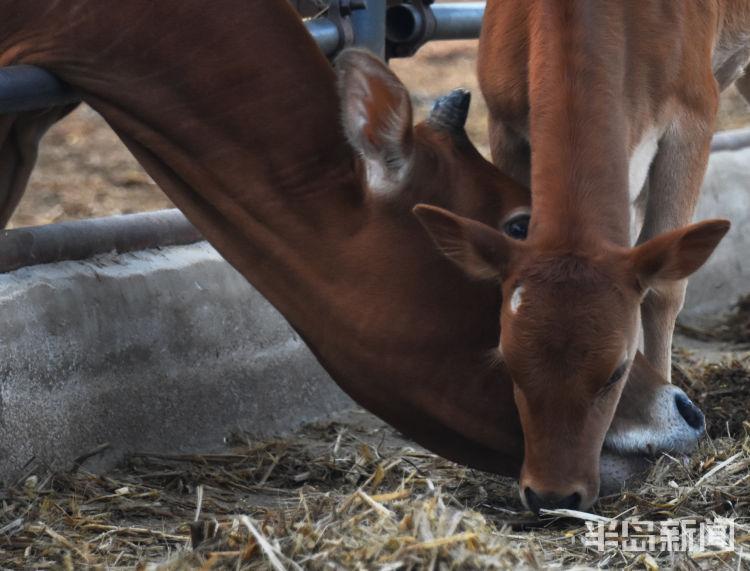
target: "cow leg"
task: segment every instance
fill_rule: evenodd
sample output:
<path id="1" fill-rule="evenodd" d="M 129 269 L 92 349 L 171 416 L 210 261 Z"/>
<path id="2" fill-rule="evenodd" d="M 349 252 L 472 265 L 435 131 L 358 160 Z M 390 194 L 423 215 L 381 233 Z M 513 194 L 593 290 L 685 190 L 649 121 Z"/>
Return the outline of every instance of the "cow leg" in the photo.
<path id="1" fill-rule="evenodd" d="M 493 163 L 503 172 L 527 188 L 530 188 L 530 147 L 527 139 L 510 128 L 502 121 L 497 119 L 490 115 L 489 120 L 489 139 L 492 158 Z"/>
<path id="2" fill-rule="evenodd" d="M 735 81 L 735 84 L 738 90 L 743 96 L 748 103 L 750 103 L 750 65 L 744 69 L 744 75 Z"/>
<path id="3" fill-rule="evenodd" d="M 526 187 L 530 189 L 530 160 L 531 154 L 528 137 L 529 125 L 529 103 L 528 26 L 535 2 L 524 2 L 510 3 L 497 1 L 487 3 L 479 40 L 477 66 L 479 86 L 487 105 L 489 115 L 488 132 L 493 163 L 502 171 Z M 526 49 L 518 48 L 526 45 Z"/>
<path id="4" fill-rule="evenodd" d="M 709 156 L 718 91 L 715 91 L 701 114 L 694 109 L 675 115 L 680 118 L 674 121 L 660 141 L 659 150 L 652 164 L 649 174 L 649 191 L 644 222 L 638 241 L 642 243 L 664 232 L 682 227 L 691 223 Z M 655 288 L 648 292 L 641 305 L 644 351 L 645 356 L 664 378 L 671 380 L 671 346 L 675 321 L 683 304 L 687 280 L 680 280 Z"/>
<path id="5" fill-rule="evenodd" d="M 43 135 L 52 124 L 70 112 L 77 104 L 68 104 L 47 109 L 14 114 L 0 115 L 0 228 L 5 227 L 23 195 L 37 157 L 38 145 Z"/>

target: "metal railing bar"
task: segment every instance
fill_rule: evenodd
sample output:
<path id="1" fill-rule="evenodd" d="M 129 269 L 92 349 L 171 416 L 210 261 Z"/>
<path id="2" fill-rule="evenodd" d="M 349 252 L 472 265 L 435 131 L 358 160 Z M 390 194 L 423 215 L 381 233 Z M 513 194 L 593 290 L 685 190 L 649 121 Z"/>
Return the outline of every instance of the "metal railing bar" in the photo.
<path id="1" fill-rule="evenodd" d="M 111 252 L 120 253 L 164 246 L 192 244 L 203 239 L 201 233 L 176 209 L 66 222 L 0 231 L 0 274 L 26 266 L 72 260 L 80 260 Z"/>

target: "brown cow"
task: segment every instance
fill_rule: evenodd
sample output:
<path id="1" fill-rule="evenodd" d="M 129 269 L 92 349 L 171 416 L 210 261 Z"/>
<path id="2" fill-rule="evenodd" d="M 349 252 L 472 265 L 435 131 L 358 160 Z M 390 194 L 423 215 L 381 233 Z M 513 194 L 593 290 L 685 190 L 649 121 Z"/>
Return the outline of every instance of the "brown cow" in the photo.
<path id="1" fill-rule="evenodd" d="M 512 375 L 526 441 L 526 452 L 521 495 L 529 507 L 589 506 L 597 494 L 598 455 L 639 345 L 659 373 L 669 380 L 673 324 L 684 297 L 685 278 L 701 266 L 730 227 L 726 219 L 690 225 L 709 151 L 719 90 L 744 73 L 750 54 L 750 2 L 734 0 L 622 2 L 618 0 L 489 0 L 480 41 L 479 79 L 489 107 L 493 160 L 520 181 L 531 184 L 533 206 L 528 240 L 519 246 L 500 235 L 477 231 L 457 218 L 425 212 L 438 242 L 449 240 L 448 248 L 471 272 L 498 277 L 503 283 L 501 352 Z M 643 449 L 653 443 L 651 433 L 634 431 L 629 440 Z M 465 252 L 458 257 L 457 233 L 463 233 Z"/>
<path id="2" fill-rule="evenodd" d="M 412 128 L 408 92 L 385 67 L 356 52 L 340 61 L 342 84 L 287 2 L 217 0 L 208 4 L 164 0 L 144 3 L 109 0 L 1 0 L 0 5 L 0 65 L 27 63 L 43 66 L 73 86 L 83 99 L 105 118 L 153 178 L 226 259 L 283 313 L 338 383 L 359 402 L 423 444 L 451 458 L 495 472 L 517 475 L 523 454 L 523 441 L 510 383 L 503 383 L 503 368 L 490 355 L 498 335 L 497 323 L 486 315 L 499 308 L 499 291 L 491 285 L 471 282 L 436 252 L 409 209 L 418 198 L 453 208 L 497 226 L 506 214 L 528 207 L 528 192 L 481 158 L 461 128 L 445 129 L 439 120 Z M 1 215 L 6 220 L 26 182 L 38 135 L 58 111 L 3 117 Z M 377 171 L 373 192 L 363 187 L 363 177 Z M 347 97 L 343 130 L 338 89 Z"/>
<path id="3" fill-rule="evenodd" d="M 81 97 L 104 116 L 155 180 L 219 251 L 289 319 L 337 382 L 358 401 L 424 445 L 452 459 L 498 473 L 518 475 L 525 449 L 510 377 L 492 350 L 497 345 L 500 293 L 495 285 L 472 281 L 437 253 L 409 209 L 418 200 L 426 200 L 498 227 L 515 228 L 528 208 L 528 192 L 481 158 L 453 117 L 465 113 L 466 98 L 454 95 L 440 103 L 427 122 L 412 129 L 408 92 L 385 66 L 359 51 L 349 52 L 339 60 L 339 89 L 345 103 L 340 111 L 335 74 L 286 2 L 231 0 L 195 3 L 166 0 L 140 3 L 109 0 L 0 0 L 0 64 L 33 63 L 45 67 L 75 87 Z M 6 220 L 26 182 L 38 136 L 59 110 L 3 118 L 0 190 Z M 623 423 L 659 433 L 666 442 L 696 436 L 679 414 L 665 428 L 638 402 L 622 412 Z M 643 364 L 641 394 L 659 397 L 673 390 Z M 612 451 L 605 463 L 618 481 L 632 470 L 631 460 Z"/>

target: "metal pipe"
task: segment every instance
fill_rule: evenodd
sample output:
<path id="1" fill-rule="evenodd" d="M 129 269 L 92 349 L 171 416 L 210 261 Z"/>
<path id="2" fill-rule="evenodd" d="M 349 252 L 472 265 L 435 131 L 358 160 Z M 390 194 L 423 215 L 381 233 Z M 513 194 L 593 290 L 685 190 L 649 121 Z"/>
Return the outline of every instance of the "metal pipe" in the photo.
<path id="1" fill-rule="evenodd" d="M 731 130 L 721 131 L 714 134 L 711 145 L 711 152 L 738 150 L 743 148 L 750 147 L 750 128 L 740 128 Z"/>
<path id="2" fill-rule="evenodd" d="M 417 39 L 421 31 L 425 25 L 423 16 L 412 4 L 401 4 L 389 7 L 386 14 L 386 37 L 388 41 L 400 43 L 411 42 Z"/>
<path id="3" fill-rule="evenodd" d="M 114 251 L 118 253 L 170 245 L 183 245 L 197 242 L 203 239 L 199 231 L 176 209 L 153 212 L 106 217 L 0 231 L 0 273 L 7 272 L 26 266 L 70 260 L 79 260 Z"/>
<path id="4" fill-rule="evenodd" d="M 471 2 L 429 3 L 425 0 L 413 0 L 407 3 L 392 4 L 388 7 L 386 18 L 386 34 L 387 40 L 386 53 L 388 58 L 413 56 L 424 43 L 433 40 L 471 39 L 479 37 L 485 6 L 485 2 Z"/>
<path id="5" fill-rule="evenodd" d="M 54 75 L 39 67 L 28 65 L 17 65 L 13 66 L 0 68 L 0 113 L 11 113 L 43 108 L 74 102 L 78 100 L 71 87 L 60 80 Z"/>
<path id="6" fill-rule="evenodd" d="M 324 54 L 329 57 L 333 56 L 338 48 L 340 43 L 340 37 L 339 30 L 333 22 L 324 18 L 318 18 L 311 20 L 306 20 L 304 23 L 311 34 Z"/>
<path id="7" fill-rule="evenodd" d="M 434 35 L 428 39 L 430 40 L 473 39 L 479 37 L 486 2 L 452 2 L 450 3 L 435 3 L 430 6 L 436 20 L 436 26 Z"/>
<path id="8" fill-rule="evenodd" d="M 385 56 L 386 18 L 386 0 L 367 0 L 367 8 L 356 10 L 351 13 L 350 18 L 354 31 L 354 45 L 367 48 L 383 60 Z"/>

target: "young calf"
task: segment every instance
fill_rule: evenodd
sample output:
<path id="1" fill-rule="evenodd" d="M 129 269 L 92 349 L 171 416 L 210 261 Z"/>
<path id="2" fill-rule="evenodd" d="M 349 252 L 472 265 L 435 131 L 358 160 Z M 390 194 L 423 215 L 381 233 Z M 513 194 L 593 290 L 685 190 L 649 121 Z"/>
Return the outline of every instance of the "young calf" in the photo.
<path id="1" fill-rule="evenodd" d="M 749 57 L 750 4 L 741 1 L 625 2 L 614 0 L 531 0 L 527 2 L 489 0 L 480 45 L 479 79 L 489 107 L 491 142 L 495 163 L 532 188 L 532 215 L 527 242 L 513 244 L 502 235 L 438 211 L 423 209 L 418 214 L 442 249 L 474 276 L 495 278 L 503 283 L 500 350 L 514 380 L 514 392 L 527 440 L 521 495 L 529 507 L 587 507 L 597 495 L 597 458 L 639 345 L 659 373 L 669 380 L 673 323 L 684 298 L 685 278 L 701 266 L 730 227 L 727 220 L 714 220 L 689 226 L 709 152 L 719 90 L 743 73 Z M 649 445 L 649 436 L 633 434 L 631 440 Z"/>

